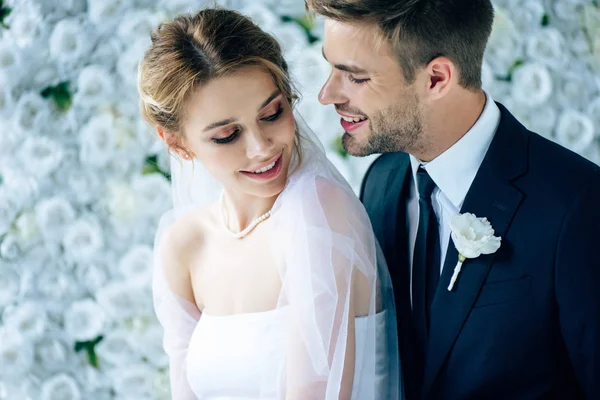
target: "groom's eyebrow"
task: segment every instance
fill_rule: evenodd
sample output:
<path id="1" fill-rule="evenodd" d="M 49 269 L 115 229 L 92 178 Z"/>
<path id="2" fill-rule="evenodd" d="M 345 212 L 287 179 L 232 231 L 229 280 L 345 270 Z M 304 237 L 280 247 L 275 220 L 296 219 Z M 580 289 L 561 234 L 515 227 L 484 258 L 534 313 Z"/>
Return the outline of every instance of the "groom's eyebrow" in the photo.
<path id="1" fill-rule="evenodd" d="M 367 74 L 365 73 L 369 72 L 362 68 L 356 66 L 340 64 L 334 64 L 333 67 L 339 70 L 346 72 L 357 74 Z M 322 48 L 322 54 L 325 60 L 329 62 L 326 55 L 325 54 L 324 48 Z"/>

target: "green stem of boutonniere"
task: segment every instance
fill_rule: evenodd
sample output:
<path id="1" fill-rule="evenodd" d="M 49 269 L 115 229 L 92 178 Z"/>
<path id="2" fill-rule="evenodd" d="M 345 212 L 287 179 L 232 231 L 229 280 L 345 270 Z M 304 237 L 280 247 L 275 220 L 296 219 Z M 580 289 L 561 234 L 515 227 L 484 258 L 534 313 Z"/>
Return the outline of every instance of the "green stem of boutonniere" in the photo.
<path id="1" fill-rule="evenodd" d="M 452 291 L 453 288 L 460 272 L 462 267 L 462 265 L 466 259 L 466 257 L 461 254 L 459 254 L 459 258 L 456 266 L 455 267 L 450 283 L 448 287 L 448 291 Z"/>

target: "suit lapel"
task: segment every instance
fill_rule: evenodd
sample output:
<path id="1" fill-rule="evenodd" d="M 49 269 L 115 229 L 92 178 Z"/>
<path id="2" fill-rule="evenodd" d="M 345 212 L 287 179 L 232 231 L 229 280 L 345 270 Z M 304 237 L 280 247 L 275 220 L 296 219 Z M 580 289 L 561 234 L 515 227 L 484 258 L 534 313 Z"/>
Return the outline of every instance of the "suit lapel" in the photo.
<path id="1" fill-rule="evenodd" d="M 487 217 L 496 232 L 496 236 L 504 237 L 524 195 L 511 184 L 512 180 L 525 173 L 527 157 L 527 137 L 523 132 L 523 128 L 505 108 L 499 104 L 501 111 L 501 121 L 495 136 L 464 202 L 461 213 L 470 212 L 479 217 Z M 424 399 L 431 389 L 438 374 L 465 322 L 475 302 L 493 264 L 494 254 L 480 256 L 479 258 L 466 260 L 452 292 L 446 290 L 458 259 L 458 252 L 450 240 L 441 278 L 432 306 L 431 315 L 431 327 L 423 387 Z"/>

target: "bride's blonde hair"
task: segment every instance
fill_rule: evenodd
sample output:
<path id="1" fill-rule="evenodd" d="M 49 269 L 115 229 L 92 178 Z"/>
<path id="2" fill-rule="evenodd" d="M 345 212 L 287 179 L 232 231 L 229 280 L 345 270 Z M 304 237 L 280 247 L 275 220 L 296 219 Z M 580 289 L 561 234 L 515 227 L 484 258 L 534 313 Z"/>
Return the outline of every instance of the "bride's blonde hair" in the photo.
<path id="1" fill-rule="evenodd" d="M 187 14 L 181 15 L 169 22 L 161 24 L 151 36 L 152 43 L 140 64 L 138 74 L 138 89 L 142 116 L 153 126 L 159 126 L 176 137 L 183 136 L 183 124 L 185 120 L 185 105 L 195 90 L 213 79 L 231 74 L 244 67 L 251 66 L 260 66 L 272 76 L 275 84 L 292 107 L 295 103 L 297 96 L 290 79 L 287 64 L 283 57 L 281 48 L 276 39 L 261 29 L 247 17 L 236 11 L 216 8 L 202 10 L 193 15 Z M 176 142 L 168 143 L 170 148 L 179 146 Z"/>

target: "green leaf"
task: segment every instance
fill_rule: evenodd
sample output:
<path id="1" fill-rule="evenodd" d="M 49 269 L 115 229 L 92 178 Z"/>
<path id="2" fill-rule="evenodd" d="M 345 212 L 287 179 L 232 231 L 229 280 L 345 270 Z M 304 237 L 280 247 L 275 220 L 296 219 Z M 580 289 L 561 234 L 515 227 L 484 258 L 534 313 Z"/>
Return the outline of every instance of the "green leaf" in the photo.
<path id="1" fill-rule="evenodd" d="M 0 186 L 2 186 L 4 182 L 4 179 L 2 175 L 0 173 Z"/>
<path id="2" fill-rule="evenodd" d="M 4 5 L 4 1 L 0 0 L 0 26 L 5 27 L 3 28 L 7 29 L 11 28 L 5 23 L 5 20 L 8 16 L 11 13 L 12 9 Z"/>
<path id="3" fill-rule="evenodd" d="M 40 93 L 43 98 L 50 99 L 55 103 L 59 110 L 66 111 L 71 107 L 72 103 L 72 96 L 70 92 L 69 87 L 70 83 L 67 81 L 58 84 L 54 86 L 49 86 L 43 89 Z"/>
<path id="4" fill-rule="evenodd" d="M 503 76 L 496 76 L 496 79 L 501 81 L 512 82 L 512 79 L 514 71 L 520 66 L 524 64 L 524 61 L 521 59 L 516 59 L 511 67 L 508 72 L 506 76 L 502 77 Z"/>
<path id="5" fill-rule="evenodd" d="M 281 16 L 281 21 L 285 23 L 295 23 L 299 25 L 306 33 L 309 44 L 312 44 L 320 39 L 312 34 L 312 30 L 315 25 L 314 19 L 311 17 L 305 14 L 306 15 L 294 17 L 285 15 Z"/>
<path id="6" fill-rule="evenodd" d="M 342 136 L 339 136 L 339 137 L 335 139 L 335 143 L 334 144 L 336 152 L 343 158 L 347 158 L 348 157 L 348 153 L 344 148 L 342 142 Z"/>
<path id="7" fill-rule="evenodd" d="M 592 0 L 592 4 L 596 7 L 600 8 L 600 1 L 598 0 Z"/>
<path id="8" fill-rule="evenodd" d="M 144 162 L 141 173 L 144 175 L 155 174 L 153 173 L 158 173 L 162 175 L 169 181 L 171 180 L 171 175 L 167 171 L 163 171 L 158 164 L 158 157 L 155 153 L 154 155 L 147 156 Z"/>
<path id="9" fill-rule="evenodd" d="M 74 348 L 75 352 L 86 351 L 88 358 L 88 362 L 95 368 L 99 367 L 98 359 L 97 355 L 95 351 L 95 347 L 99 342 L 103 340 L 103 336 L 99 336 L 93 340 L 87 341 L 76 341 Z"/>
<path id="10" fill-rule="evenodd" d="M 545 27 L 549 25 L 550 23 L 550 19 L 549 15 L 545 13 L 542 18 L 541 22 L 541 26 Z"/>

